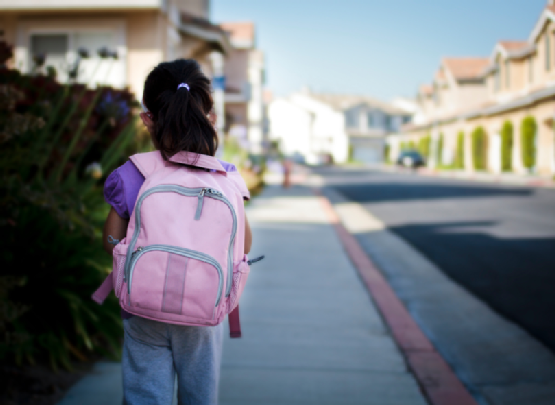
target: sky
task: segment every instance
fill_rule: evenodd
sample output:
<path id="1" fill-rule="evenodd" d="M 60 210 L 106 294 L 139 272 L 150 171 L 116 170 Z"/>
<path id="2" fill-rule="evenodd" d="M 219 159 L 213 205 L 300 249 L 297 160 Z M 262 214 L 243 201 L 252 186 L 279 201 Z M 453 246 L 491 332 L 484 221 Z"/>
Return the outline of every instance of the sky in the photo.
<path id="1" fill-rule="evenodd" d="M 231 21 L 253 21 L 256 26 L 256 46 L 265 53 L 266 73 L 266 85 L 276 96 L 285 96 L 306 86 L 316 92 L 366 95 L 387 101 L 397 96 L 414 97 L 420 84 L 430 83 L 442 57 L 462 57 L 466 56 L 489 57 L 498 40 L 527 40 L 547 0 L 304 0 L 211 0 L 211 20 L 216 23 Z"/>

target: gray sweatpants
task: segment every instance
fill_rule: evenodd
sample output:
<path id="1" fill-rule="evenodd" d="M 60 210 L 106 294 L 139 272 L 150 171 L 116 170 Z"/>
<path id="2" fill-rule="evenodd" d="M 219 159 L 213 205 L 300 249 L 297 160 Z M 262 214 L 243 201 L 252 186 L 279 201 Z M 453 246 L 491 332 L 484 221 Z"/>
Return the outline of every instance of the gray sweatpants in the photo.
<path id="1" fill-rule="evenodd" d="M 223 323 L 213 327 L 182 326 L 163 323 L 134 316 L 124 320 L 124 343 L 122 361 L 124 405 L 172 405 L 175 376 L 177 372 L 179 405 L 191 404 L 198 405 L 216 405 L 222 353 L 223 335 Z"/>

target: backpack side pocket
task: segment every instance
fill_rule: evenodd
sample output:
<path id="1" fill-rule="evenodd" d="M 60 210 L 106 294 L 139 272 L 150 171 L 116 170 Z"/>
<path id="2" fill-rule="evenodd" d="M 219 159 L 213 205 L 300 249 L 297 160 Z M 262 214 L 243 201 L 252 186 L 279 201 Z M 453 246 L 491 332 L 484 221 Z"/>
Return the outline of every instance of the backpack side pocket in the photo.
<path id="1" fill-rule="evenodd" d="M 125 242 L 125 237 L 113 250 L 113 262 L 114 292 L 117 297 L 120 298 L 123 285 L 124 281 L 125 265 L 128 247 L 128 246 Z"/>
<path id="2" fill-rule="evenodd" d="M 234 266 L 233 279 L 228 303 L 228 307 L 227 312 L 232 312 L 238 304 L 248 278 L 250 270 L 248 263 L 248 259 L 247 255 L 244 255 L 243 260 Z"/>

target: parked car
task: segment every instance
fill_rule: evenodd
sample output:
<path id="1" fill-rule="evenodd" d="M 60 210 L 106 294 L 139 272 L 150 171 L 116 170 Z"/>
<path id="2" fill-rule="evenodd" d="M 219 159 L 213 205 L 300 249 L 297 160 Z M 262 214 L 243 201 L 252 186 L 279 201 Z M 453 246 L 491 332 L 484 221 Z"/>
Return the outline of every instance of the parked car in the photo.
<path id="1" fill-rule="evenodd" d="M 421 166 L 425 166 L 426 162 L 422 155 L 416 150 L 407 150 L 401 152 L 397 159 L 396 164 L 401 166 L 415 168 Z"/>

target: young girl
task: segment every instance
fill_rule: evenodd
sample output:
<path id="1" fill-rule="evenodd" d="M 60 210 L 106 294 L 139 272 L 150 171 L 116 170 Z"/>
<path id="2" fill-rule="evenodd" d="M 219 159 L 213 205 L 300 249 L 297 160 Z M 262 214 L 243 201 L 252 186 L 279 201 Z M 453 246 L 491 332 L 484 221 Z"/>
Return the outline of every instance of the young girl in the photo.
<path id="1" fill-rule="evenodd" d="M 122 360 L 124 404 L 172 404 L 175 376 L 177 372 L 179 404 L 216 404 L 223 339 L 223 323 L 212 327 L 187 326 L 158 322 L 129 314 L 122 310 L 125 335 Z M 145 82 L 143 97 L 144 111 L 140 117 L 150 133 L 156 148 L 165 160 L 182 151 L 214 156 L 217 148 L 217 135 L 214 128 L 213 103 L 210 91 L 210 82 L 202 73 L 197 61 L 180 59 L 172 62 L 161 63 L 149 74 Z M 106 200 L 112 207 L 105 224 L 103 235 L 105 249 L 111 254 L 114 247 L 108 240 L 125 238 L 129 220 L 135 205 L 139 190 L 145 179 L 132 162 L 128 161 L 110 175 L 105 184 L 104 194 Z M 249 252 L 252 241 L 251 231 L 245 216 L 245 254 Z M 220 161 L 227 172 L 237 171 L 232 164 Z M 248 192 L 244 184 L 237 184 L 238 188 L 244 190 L 243 197 L 248 199 Z M 210 170 L 188 166 L 197 170 Z"/>

